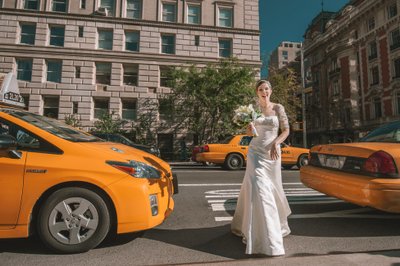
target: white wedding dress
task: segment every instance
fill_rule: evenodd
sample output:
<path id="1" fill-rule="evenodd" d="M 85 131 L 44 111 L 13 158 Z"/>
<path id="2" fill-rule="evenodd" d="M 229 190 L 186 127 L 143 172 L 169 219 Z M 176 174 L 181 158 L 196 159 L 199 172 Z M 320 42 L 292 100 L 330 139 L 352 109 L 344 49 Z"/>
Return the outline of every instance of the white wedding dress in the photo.
<path id="1" fill-rule="evenodd" d="M 271 160 L 270 153 L 271 145 L 279 133 L 279 127 L 284 128 L 289 128 L 287 116 L 286 116 L 283 105 L 275 104 L 274 109 L 277 115 L 269 116 L 262 116 L 256 119 L 254 124 L 259 136 L 253 138 L 249 146 L 248 153 L 246 170 L 231 227 L 234 234 L 241 236 L 246 244 L 246 254 L 264 254 L 272 256 L 284 255 L 283 237 L 290 234 L 287 218 L 291 212 L 289 205 L 283 190 L 281 171 L 281 157 L 277 160 Z"/>

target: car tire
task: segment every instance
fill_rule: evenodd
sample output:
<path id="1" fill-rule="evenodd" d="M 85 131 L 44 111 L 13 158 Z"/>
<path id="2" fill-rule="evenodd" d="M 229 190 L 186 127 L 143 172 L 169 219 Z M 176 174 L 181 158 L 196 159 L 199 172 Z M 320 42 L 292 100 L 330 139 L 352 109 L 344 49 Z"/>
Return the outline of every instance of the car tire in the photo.
<path id="1" fill-rule="evenodd" d="M 55 251 L 63 254 L 85 252 L 99 245 L 105 238 L 109 232 L 111 223 L 110 218 L 110 213 L 106 203 L 100 195 L 88 189 L 76 187 L 68 187 L 53 192 L 43 203 L 38 213 L 37 226 L 37 231 L 39 236 L 46 246 Z"/>
<path id="2" fill-rule="evenodd" d="M 244 161 L 243 160 L 242 156 L 238 154 L 230 154 L 225 160 L 224 167 L 229 170 L 240 170 L 243 166 Z"/>
<path id="3" fill-rule="evenodd" d="M 308 164 L 308 155 L 306 154 L 301 154 L 298 159 L 297 166 L 299 169 L 303 166 Z"/>

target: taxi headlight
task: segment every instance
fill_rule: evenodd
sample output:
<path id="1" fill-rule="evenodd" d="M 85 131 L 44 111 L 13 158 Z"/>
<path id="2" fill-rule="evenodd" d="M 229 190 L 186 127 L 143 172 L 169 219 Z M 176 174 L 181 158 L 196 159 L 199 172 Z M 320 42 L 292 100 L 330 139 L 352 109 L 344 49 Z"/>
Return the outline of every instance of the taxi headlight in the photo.
<path id="1" fill-rule="evenodd" d="M 129 163 L 124 162 L 112 161 L 107 161 L 107 165 L 108 164 L 134 177 L 141 178 L 154 178 L 158 179 L 161 178 L 161 172 L 155 168 L 147 164 L 140 162 L 131 160 Z"/>

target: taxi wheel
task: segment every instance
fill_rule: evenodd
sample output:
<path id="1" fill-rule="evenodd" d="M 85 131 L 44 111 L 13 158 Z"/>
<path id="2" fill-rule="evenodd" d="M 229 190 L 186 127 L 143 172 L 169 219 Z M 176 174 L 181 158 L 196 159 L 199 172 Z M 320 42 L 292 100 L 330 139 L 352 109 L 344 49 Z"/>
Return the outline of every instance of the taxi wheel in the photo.
<path id="1" fill-rule="evenodd" d="M 107 235 L 110 229 L 110 216 L 107 205 L 100 195 L 94 192 L 84 188 L 71 187 L 55 191 L 43 204 L 38 214 L 38 220 L 37 225 L 38 233 L 42 241 L 50 248 L 55 251 L 62 253 L 76 253 L 85 252 L 95 247 L 102 242 Z"/>
<path id="2" fill-rule="evenodd" d="M 303 166 L 308 164 L 308 155 L 306 154 L 301 154 L 298 159 L 297 166 L 299 169 Z"/>
<path id="3" fill-rule="evenodd" d="M 230 154 L 226 159 L 224 165 L 226 169 L 233 170 L 238 170 L 242 168 L 243 164 L 243 159 L 240 155 L 236 154 Z"/>

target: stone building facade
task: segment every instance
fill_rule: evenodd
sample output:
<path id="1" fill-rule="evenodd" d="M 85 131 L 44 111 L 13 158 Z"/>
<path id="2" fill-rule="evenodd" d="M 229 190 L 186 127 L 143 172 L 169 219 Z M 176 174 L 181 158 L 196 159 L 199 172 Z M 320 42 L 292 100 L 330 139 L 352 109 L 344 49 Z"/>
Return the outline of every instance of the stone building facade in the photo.
<path id="1" fill-rule="evenodd" d="M 273 50 L 270 56 L 268 68 L 271 69 L 271 68 L 276 69 L 280 69 L 289 65 L 290 63 L 295 61 L 298 56 L 298 54 L 301 49 L 301 43 L 297 42 L 296 42 L 285 41 L 280 43 L 278 47 Z M 269 72 L 271 71 L 270 69 Z"/>
<path id="2" fill-rule="evenodd" d="M 305 34 L 304 52 L 305 56 L 304 60 L 306 81 L 306 105 L 308 142 L 312 145 L 320 143 L 353 141 L 357 140 L 371 130 L 384 123 L 400 119 L 400 54 L 399 1 L 393 0 L 376 1 L 372 0 L 353 0 L 334 15 L 330 14 L 319 14 L 320 19 L 312 22 L 321 26 L 311 25 Z"/>
<path id="3" fill-rule="evenodd" d="M 142 110 L 144 101 L 151 100 L 157 102 L 162 95 L 169 92 L 164 82 L 168 79 L 166 74 L 171 66 L 194 64 L 203 65 L 217 61 L 224 57 L 237 57 L 242 63 L 256 67 L 260 65 L 258 0 L 65 0 L 1 0 L 0 8 L 0 72 L 14 72 L 17 76 L 21 90 L 30 111 L 64 120 L 65 115 L 74 114 L 79 118 L 83 127 L 88 130 L 103 112 L 114 113 L 123 118 L 134 122 Z M 177 134 L 172 128 L 161 132 L 156 132 L 159 144 L 171 150 Z"/>

